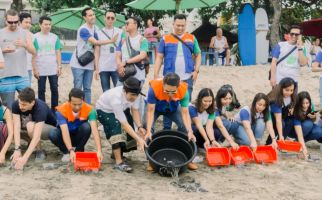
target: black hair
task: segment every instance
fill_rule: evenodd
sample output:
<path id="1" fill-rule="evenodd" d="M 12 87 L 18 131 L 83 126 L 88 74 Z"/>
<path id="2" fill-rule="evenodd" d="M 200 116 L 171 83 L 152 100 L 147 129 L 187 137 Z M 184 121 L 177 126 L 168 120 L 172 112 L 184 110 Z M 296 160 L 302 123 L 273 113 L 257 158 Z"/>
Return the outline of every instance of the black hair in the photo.
<path id="1" fill-rule="evenodd" d="M 163 79 L 163 83 L 167 85 L 178 87 L 180 83 L 180 77 L 175 73 L 169 73 L 165 75 Z"/>
<path id="2" fill-rule="evenodd" d="M 294 117 L 301 120 L 305 120 L 307 115 L 308 114 L 312 112 L 312 103 L 310 95 L 307 91 L 303 91 L 297 94 L 296 102 L 294 108 Z M 307 111 L 305 112 L 303 111 L 302 106 L 303 102 L 306 98 L 308 100 L 310 105 L 309 106 Z"/>
<path id="3" fill-rule="evenodd" d="M 21 22 L 25 19 L 28 18 L 32 18 L 30 13 L 20 13 L 19 17 L 19 21 Z"/>
<path id="4" fill-rule="evenodd" d="M 229 93 L 232 97 L 233 99 L 233 91 L 225 88 L 223 87 L 221 87 L 217 92 L 215 99 L 216 101 L 216 105 L 218 110 L 222 110 L 223 106 L 221 102 L 221 99 L 226 97 Z"/>
<path id="5" fill-rule="evenodd" d="M 252 102 L 251 109 L 250 107 L 252 123 L 255 123 L 256 115 L 256 103 L 261 100 L 264 100 L 265 102 L 265 108 L 262 113 L 263 113 L 265 123 L 266 122 L 267 122 L 269 118 L 270 111 L 269 110 L 269 99 L 267 95 L 263 93 L 257 93 L 254 98 Z"/>
<path id="6" fill-rule="evenodd" d="M 141 82 L 136 78 L 132 76 L 130 77 L 125 80 L 123 84 L 123 88 L 126 93 L 133 93 L 137 95 L 139 95 L 141 92 L 142 87 L 141 86 Z"/>
<path id="7" fill-rule="evenodd" d="M 91 7 L 87 7 L 83 9 L 81 13 L 83 18 L 84 17 L 87 15 L 87 11 L 89 10 L 93 10 L 92 9 Z"/>
<path id="8" fill-rule="evenodd" d="M 18 16 L 18 12 L 16 10 L 10 9 L 7 11 L 6 10 L 5 19 L 7 19 L 7 16 Z"/>
<path id="9" fill-rule="evenodd" d="M 292 29 L 299 29 L 301 34 L 302 32 L 302 30 L 300 26 L 296 25 L 292 25 L 289 29 L 288 33 L 289 32 L 290 33 Z"/>
<path id="10" fill-rule="evenodd" d="M 105 17 L 108 12 L 109 14 L 109 12 L 114 14 L 115 17 L 116 15 L 116 14 L 114 10 L 110 9 L 105 11 L 105 15 L 104 15 Z"/>
<path id="11" fill-rule="evenodd" d="M 152 18 L 148 18 L 145 22 L 146 27 L 148 27 L 148 21 L 150 20 L 152 22 L 152 26 L 156 26 L 155 22 Z"/>
<path id="12" fill-rule="evenodd" d="M 73 90 L 72 88 L 69 94 L 69 100 L 70 102 L 72 97 L 82 99 L 83 101 L 84 97 L 84 93 L 81 89 L 77 88 L 73 88 Z"/>
<path id="13" fill-rule="evenodd" d="M 203 112 L 201 111 L 202 105 L 202 99 L 205 97 L 211 97 L 212 99 L 212 103 L 206 111 L 208 114 L 211 114 L 215 112 L 215 100 L 214 95 L 211 89 L 209 88 L 203 88 L 198 94 L 197 98 L 194 103 L 199 113 Z"/>
<path id="14" fill-rule="evenodd" d="M 42 24 L 44 20 L 51 21 L 53 20 L 49 17 L 47 16 L 41 16 L 39 19 L 39 24 Z"/>
<path id="15" fill-rule="evenodd" d="M 33 89 L 29 87 L 28 87 L 26 88 L 25 88 L 19 92 L 18 99 L 24 102 L 33 103 L 31 102 L 35 101 L 35 93 Z"/>
<path id="16" fill-rule="evenodd" d="M 287 88 L 293 85 L 294 85 L 294 91 L 292 95 L 291 96 L 291 104 L 294 104 L 296 100 L 297 86 L 296 82 L 291 78 L 289 77 L 285 77 L 287 78 L 283 78 L 277 86 L 272 89 L 272 90 L 268 95 L 270 103 L 274 103 L 281 107 L 282 107 L 284 103 L 283 94 L 283 89 Z"/>
<path id="17" fill-rule="evenodd" d="M 176 21 L 178 19 L 182 19 L 186 20 L 186 16 L 183 14 L 176 14 L 174 17 L 174 21 Z"/>
<path id="18" fill-rule="evenodd" d="M 138 28 L 141 27 L 140 21 L 141 21 L 138 17 L 134 16 L 130 16 L 126 18 L 128 19 L 126 20 L 131 19 L 136 23 Z"/>

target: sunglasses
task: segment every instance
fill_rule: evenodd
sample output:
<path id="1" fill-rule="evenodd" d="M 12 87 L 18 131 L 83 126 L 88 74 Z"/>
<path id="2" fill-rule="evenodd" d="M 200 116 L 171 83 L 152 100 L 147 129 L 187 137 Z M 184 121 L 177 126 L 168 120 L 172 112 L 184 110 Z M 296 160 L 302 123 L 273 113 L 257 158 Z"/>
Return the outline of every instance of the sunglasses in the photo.
<path id="1" fill-rule="evenodd" d="M 114 17 L 106 17 L 107 20 L 114 20 L 116 18 Z"/>
<path id="2" fill-rule="evenodd" d="M 165 93 L 170 94 L 176 94 L 177 92 L 177 90 L 172 91 L 164 90 Z"/>
<path id="3" fill-rule="evenodd" d="M 7 21 L 8 24 L 18 24 L 20 22 L 18 21 Z"/>
<path id="4" fill-rule="evenodd" d="M 290 36 L 295 36 L 297 37 L 301 34 L 297 33 L 290 33 Z"/>

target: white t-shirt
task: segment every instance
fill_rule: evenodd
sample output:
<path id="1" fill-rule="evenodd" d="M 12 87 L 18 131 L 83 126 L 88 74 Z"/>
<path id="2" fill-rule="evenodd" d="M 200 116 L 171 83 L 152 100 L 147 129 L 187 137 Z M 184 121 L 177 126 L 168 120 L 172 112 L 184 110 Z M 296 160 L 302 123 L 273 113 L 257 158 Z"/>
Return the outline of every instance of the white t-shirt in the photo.
<path id="1" fill-rule="evenodd" d="M 45 35 L 40 32 L 39 32 L 34 35 L 34 44 L 37 52 L 36 63 L 37 68 L 40 76 L 47 76 L 56 75 L 57 73 L 57 65 L 58 67 L 56 56 L 56 51 L 61 49 L 60 48 L 60 41 L 57 35 L 52 33 L 47 33 L 49 34 Z"/>
<path id="2" fill-rule="evenodd" d="M 214 41 L 214 46 L 216 49 L 220 49 L 217 51 L 220 53 L 224 52 L 225 49 L 224 48 L 226 41 L 226 37 L 222 36 L 222 38 L 220 40 L 216 37 L 218 36 L 215 36 Z"/>
<path id="3" fill-rule="evenodd" d="M 0 49 L 0 62 L 4 62 L 4 59 L 1 48 Z"/>
<path id="4" fill-rule="evenodd" d="M 76 57 L 76 48 L 78 51 L 78 57 L 82 55 L 87 51 L 91 51 L 94 52 L 94 46 L 87 40 L 91 37 L 95 37 L 93 38 L 98 39 L 97 35 L 97 31 L 100 30 L 95 26 L 92 27 L 94 28 L 90 28 L 87 24 L 83 24 L 78 30 L 77 35 L 77 45 L 75 50 L 71 58 L 70 64 L 72 68 L 75 68 L 87 70 L 93 70 L 94 68 L 94 60 L 86 65 L 87 66 L 81 66 L 79 63 L 77 58 Z"/>
<path id="5" fill-rule="evenodd" d="M 251 112 L 249 106 L 244 106 L 244 107 L 240 109 L 240 111 L 236 114 L 234 118 L 235 118 L 236 121 L 241 123 L 242 121 L 247 120 L 252 124 Z M 256 113 L 255 119 L 264 118 L 264 117 L 263 113 Z"/>
<path id="6" fill-rule="evenodd" d="M 32 53 L 31 55 L 28 51 L 27 54 L 27 69 L 28 71 L 32 70 Z M 34 34 L 31 33 L 32 39 L 32 43 L 34 43 Z"/>
<path id="7" fill-rule="evenodd" d="M 115 52 L 116 54 L 116 47 L 113 45 L 115 44 L 109 44 L 105 45 L 101 45 L 100 48 L 100 54 L 98 66 L 99 68 L 99 72 L 108 71 L 115 71 L 117 70 L 116 57 Z M 116 42 L 115 41 L 116 46 L 120 42 L 122 33 L 122 29 L 116 28 L 118 27 L 114 27 L 111 29 L 103 28 L 103 29 L 97 32 L 99 40 L 109 40 L 113 38 L 114 36 L 118 34 L 118 38 Z M 109 38 L 104 34 L 106 34 L 111 38 Z M 104 33 L 102 32 L 103 30 L 104 32 Z M 112 53 L 111 51 L 112 49 Z"/>
<path id="8" fill-rule="evenodd" d="M 119 86 L 106 91 L 101 95 L 97 101 L 96 105 L 96 109 L 108 113 L 114 113 L 117 120 L 118 119 L 121 123 L 127 121 L 127 119 L 124 113 L 124 109 L 125 110 L 132 107 L 135 109 L 139 109 L 140 101 L 141 98 L 139 96 L 134 102 L 130 102 L 126 100 L 125 92 L 123 90 L 123 86 Z"/>
<path id="9" fill-rule="evenodd" d="M 182 46 L 183 44 L 179 41 L 178 43 L 176 59 L 175 66 L 175 73 L 179 75 L 181 81 L 182 80 L 186 80 L 190 78 L 192 74 L 193 73 L 186 73 L 185 70 L 185 63 L 183 50 Z M 180 38 L 184 35 L 182 35 L 178 37 L 180 37 Z"/>
<path id="10" fill-rule="evenodd" d="M 142 39 L 140 38 L 144 36 L 142 36 L 139 34 L 134 37 L 126 36 L 130 38 L 131 45 L 134 50 L 139 51 L 140 51 L 141 47 L 141 42 L 147 39 L 143 38 Z M 121 48 L 122 57 L 122 61 L 124 62 L 130 58 L 127 47 L 126 43 L 127 37 L 126 39 L 122 45 Z M 137 72 L 134 77 L 141 81 L 144 81 L 145 79 L 145 72 L 144 68 L 143 70 L 139 69 L 136 65 L 136 68 Z"/>
<path id="11" fill-rule="evenodd" d="M 294 79 L 297 83 L 299 78 L 300 72 L 299 53 L 297 49 L 295 49 L 290 55 L 277 65 L 276 74 L 276 80 L 278 84 L 283 78 L 288 77 Z M 290 43 L 286 41 L 284 42 L 279 42 L 276 46 L 272 52 L 272 57 L 276 58 L 278 60 L 282 58 L 290 52 L 296 45 L 288 44 Z M 306 51 L 304 48 L 303 51 L 304 55 L 306 55 Z"/>

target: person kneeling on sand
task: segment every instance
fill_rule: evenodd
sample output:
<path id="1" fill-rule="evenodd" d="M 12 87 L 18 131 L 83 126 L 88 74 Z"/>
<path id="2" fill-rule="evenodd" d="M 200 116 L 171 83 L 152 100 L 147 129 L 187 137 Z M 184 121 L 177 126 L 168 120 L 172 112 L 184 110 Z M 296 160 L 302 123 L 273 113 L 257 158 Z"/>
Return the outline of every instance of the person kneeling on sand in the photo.
<path id="1" fill-rule="evenodd" d="M 13 103 L 12 108 L 13 117 L 14 133 L 15 149 L 14 153 L 12 157 L 12 163 L 15 169 L 22 169 L 35 149 L 36 149 L 36 157 L 35 161 L 41 161 L 45 159 L 45 155 L 44 151 L 40 150 L 40 139 L 46 140 L 50 131 L 55 128 L 56 124 L 56 120 L 55 116 L 45 102 L 35 98 L 35 93 L 33 89 L 29 87 L 27 87 L 20 92 L 17 100 Z M 27 149 L 24 155 L 21 155 L 20 138 L 27 140 L 29 144 Z"/>
<path id="2" fill-rule="evenodd" d="M 109 141 L 112 147 L 113 155 L 115 159 L 115 164 L 114 168 L 123 172 L 132 172 L 133 170 L 124 160 L 122 153 L 137 149 L 143 150 L 146 144 L 142 137 L 145 135 L 145 130 L 142 125 L 139 111 L 141 88 L 141 82 L 136 78 L 130 77 L 122 84 L 124 85 L 106 91 L 100 96 L 96 104 L 99 122 L 103 125 L 107 140 Z M 137 127 L 139 135 L 134 129 L 133 120 Z"/>
<path id="3" fill-rule="evenodd" d="M 148 93 L 146 111 L 146 131 L 145 139 L 152 139 L 152 133 L 154 129 L 155 122 L 160 115 L 163 115 L 175 122 L 178 127 L 178 130 L 188 134 L 187 135 L 189 140 L 196 141 L 196 139 L 193 133 L 191 126 L 191 122 L 188 108 L 189 104 L 189 97 L 188 86 L 185 82 L 181 81 L 179 76 L 175 73 L 169 73 L 162 79 L 158 79 L 150 81 L 150 85 Z M 199 167 L 194 163 L 189 163 L 188 166 L 189 169 L 194 170 Z M 148 165 L 147 171 L 153 171 L 151 165 Z"/>
<path id="4" fill-rule="evenodd" d="M 97 156 L 100 162 L 103 158 L 101 147 L 101 143 L 99 133 L 97 127 L 97 117 L 95 109 L 84 101 L 84 93 L 81 89 L 73 88 L 69 94 L 69 101 L 64 103 L 56 108 L 56 115 L 57 119 L 58 127 L 50 132 L 49 137 L 53 144 L 57 146 L 60 150 L 64 154 L 62 158 L 62 162 L 75 161 L 75 151 L 84 152 L 86 144 L 92 132 L 97 150 Z"/>

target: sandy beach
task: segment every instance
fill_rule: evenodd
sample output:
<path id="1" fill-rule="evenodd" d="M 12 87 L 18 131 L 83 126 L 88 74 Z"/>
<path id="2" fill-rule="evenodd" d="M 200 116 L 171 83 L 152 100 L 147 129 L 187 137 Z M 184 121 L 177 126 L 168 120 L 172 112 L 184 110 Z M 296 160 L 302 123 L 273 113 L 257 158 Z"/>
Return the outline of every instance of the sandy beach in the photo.
<path id="1" fill-rule="evenodd" d="M 157 173 L 150 173 L 145 170 L 147 162 L 143 152 L 135 151 L 125 155 L 130 159 L 130 164 L 134 167 L 134 172 L 130 174 L 122 173 L 112 169 L 113 163 L 110 158 L 111 148 L 102 132 L 101 134 L 104 157 L 101 170 L 96 173 L 75 173 L 70 166 L 60 163 L 61 155 L 58 149 L 48 141 L 41 142 L 47 153 L 47 157 L 44 163 L 56 163 L 57 168 L 50 170 L 43 169 L 43 163 L 34 163 L 34 154 L 30 159 L 27 165 L 23 171 L 9 170 L 10 163 L 8 161 L 5 166 L 0 168 L 0 200 L 22 199 L 27 200 L 41 200 L 50 199 L 65 200 L 80 199 L 143 200 L 174 199 L 178 200 L 187 199 L 224 200 L 228 199 L 237 200 L 267 200 L 322 200 L 322 165 L 321 161 L 310 162 L 299 159 L 296 155 L 279 155 L 278 163 L 270 165 L 258 165 L 254 163 L 240 167 L 211 168 L 200 162 L 198 171 L 188 171 L 179 177 L 194 180 L 206 191 L 188 192 L 172 184 L 173 178 L 160 177 Z M 212 88 L 215 93 L 222 84 L 232 84 L 242 105 L 249 105 L 257 92 L 268 93 L 271 88 L 267 79 L 269 66 L 235 67 L 212 67 L 202 66 L 199 77 L 194 88 L 193 100 L 201 88 L 208 87 Z M 309 68 L 302 68 L 299 84 L 299 91 L 308 90 L 316 106 L 319 107 L 319 73 L 312 73 Z M 64 66 L 63 73 L 59 81 L 59 87 L 60 103 L 66 101 L 71 88 L 73 79 L 69 66 Z M 93 104 L 102 92 L 99 81 L 94 79 L 92 88 Z M 309 152 L 321 158 L 322 153 L 317 142 L 308 142 Z M 96 150 L 92 137 L 86 147 L 87 152 Z M 8 160 L 14 148 L 11 145 L 10 152 L 6 154 Z M 37 84 L 34 79 L 33 88 L 37 89 Z M 153 76 L 153 69 L 150 70 L 149 78 Z M 47 87 L 47 100 L 50 93 L 49 87 Z M 144 89 L 145 93 L 148 87 L 146 82 Z"/>

